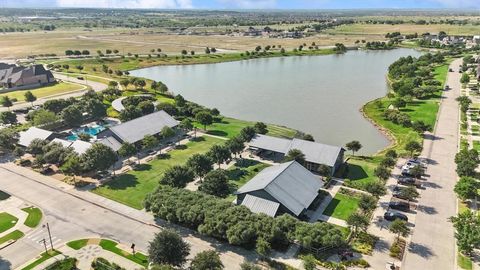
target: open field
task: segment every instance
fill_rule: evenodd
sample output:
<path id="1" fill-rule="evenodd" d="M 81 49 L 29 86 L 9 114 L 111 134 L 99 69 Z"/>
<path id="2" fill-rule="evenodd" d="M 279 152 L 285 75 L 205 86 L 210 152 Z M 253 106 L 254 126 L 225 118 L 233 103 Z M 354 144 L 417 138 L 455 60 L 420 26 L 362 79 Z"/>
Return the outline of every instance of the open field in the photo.
<path id="1" fill-rule="evenodd" d="M 420 34 L 428 32 L 432 33 L 437 32 L 444 31 L 448 34 L 455 35 L 478 35 L 480 31 L 479 26 L 471 25 L 461 25 L 439 24 L 420 25 L 414 24 L 399 24 L 395 25 L 383 24 L 371 24 L 355 23 L 357 24 L 343 25 L 325 31 L 330 34 L 353 35 L 358 35 L 373 36 L 378 35 L 382 37 L 391 32 L 399 32 L 403 34 L 412 34 L 416 33 Z"/>
<path id="2" fill-rule="evenodd" d="M 345 220 L 353 213 L 357 210 L 359 201 L 358 199 L 352 196 L 344 195 L 346 194 L 337 193 L 327 207 L 323 213 L 325 215 L 340 219 Z"/>
<path id="3" fill-rule="evenodd" d="M 183 165 L 191 155 L 198 153 L 205 153 L 214 145 L 225 141 L 207 136 L 202 136 L 195 141 L 190 142 L 185 145 L 185 149 L 177 149 L 168 153 L 168 157 L 164 159 L 155 159 L 151 162 L 139 165 L 137 169 L 121 175 L 102 186 L 93 190 L 94 193 L 125 204 L 138 209 L 143 209 L 143 201 L 146 195 L 151 192 L 159 185 L 159 181 L 163 173 L 166 169 L 175 165 Z"/>
<path id="4" fill-rule="evenodd" d="M 35 89 L 28 90 L 14 91 L 0 94 L 0 97 L 7 96 L 12 99 L 14 98 L 20 101 L 25 101 L 25 96 L 24 96 L 27 91 L 30 91 L 38 98 L 61 94 L 83 90 L 84 86 L 77 84 L 66 82 L 60 82 L 62 83 L 57 83 L 53 85 L 43 87 Z"/>

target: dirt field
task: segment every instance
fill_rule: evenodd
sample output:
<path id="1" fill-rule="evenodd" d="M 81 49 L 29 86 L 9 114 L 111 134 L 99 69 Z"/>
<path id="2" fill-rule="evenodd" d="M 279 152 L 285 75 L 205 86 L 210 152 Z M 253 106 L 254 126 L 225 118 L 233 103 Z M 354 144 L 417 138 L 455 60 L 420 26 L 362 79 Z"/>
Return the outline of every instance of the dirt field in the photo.
<path id="1" fill-rule="evenodd" d="M 403 34 L 411 34 L 416 33 L 421 34 L 427 32 L 437 32 L 444 31 L 448 34 L 457 35 L 480 35 L 480 26 L 468 25 L 459 26 L 461 25 L 436 24 L 428 25 L 404 24 L 395 25 L 375 24 L 353 24 L 351 25 L 343 25 L 333 29 L 326 31 L 331 34 L 350 35 L 354 35 L 363 34 L 368 36 L 371 35 L 380 35 L 384 36 L 387 32 L 400 32 Z"/>

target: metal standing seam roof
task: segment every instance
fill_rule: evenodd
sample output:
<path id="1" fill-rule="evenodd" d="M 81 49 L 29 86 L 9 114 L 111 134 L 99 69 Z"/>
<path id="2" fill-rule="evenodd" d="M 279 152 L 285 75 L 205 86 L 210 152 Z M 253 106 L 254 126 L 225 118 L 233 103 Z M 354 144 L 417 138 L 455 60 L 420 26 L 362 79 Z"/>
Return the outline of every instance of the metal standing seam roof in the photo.
<path id="1" fill-rule="evenodd" d="M 316 142 L 313 142 L 295 138 L 291 140 L 262 135 L 257 135 L 250 141 L 249 146 L 267 150 L 285 154 L 286 154 L 293 149 L 299 149 L 305 156 L 306 161 L 318 164 L 323 164 L 329 166 L 334 166 L 338 157 L 343 149 L 342 147 L 328 145 Z"/>
<path id="2" fill-rule="evenodd" d="M 69 147 L 71 146 L 73 142 L 71 141 L 58 138 L 53 139 L 50 143 L 59 143 L 64 147 Z"/>
<path id="3" fill-rule="evenodd" d="M 92 145 L 91 143 L 79 140 L 77 140 L 73 142 L 70 147 L 72 147 L 76 153 L 77 153 L 80 155 L 84 154 Z"/>
<path id="4" fill-rule="evenodd" d="M 143 139 L 147 135 L 153 135 L 159 133 L 166 126 L 170 127 L 174 127 L 178 125 L 178 121 L 176 120 L 167 113 L 162 110 L 131 120 L 126 122 L 110 128 L 111 131 L 116 135 L 124 142 L 134 143 Z"/>
<path id="5" fill-rule="evenodd" d="M 100 143 L 109 147 L 113 149 L 111 150 L 118 151 L 121 147 L 121 143 L 117 141 L 114 137 L 109 136 L 109 137 L 104 138 L 98 141 L 98 143 Z"/>
<path id="6" fill-rule="evenodd" d="M 269 194 L 298 217 L 303 210 L 309 207 L 318 194 L 318 190 L 323 186 L 323 182 L 317 177 L 297 162 L 295 161 L 285 163 L 267 168 L 259 173 L 237 191 L 236 194 L 241 194 L 259 190 L 263 190 Z"/>
<path id="7" fill-rule="evenodd" d="M 241 204 L 241 205 L 245 206 L 250 209 L 251 212 L 256 213 L 263 213 L 269 216 L 274 217 L 275 217 L 276 214 L 280 205 L 279 203 L 268 200 L 254 196 L 253 195 L 247 194 L 243 200 Z"/>
<path id="8" fill-rule="evenodd" d="M 19 133 L 19 139 L 18 144 L 22 146 L 28 147 L 29 145 L 33 140 L 38 139 L 45 140 L 53 134 L 53 132 L 35 127 L 31 127 L 27 130 Z"/>

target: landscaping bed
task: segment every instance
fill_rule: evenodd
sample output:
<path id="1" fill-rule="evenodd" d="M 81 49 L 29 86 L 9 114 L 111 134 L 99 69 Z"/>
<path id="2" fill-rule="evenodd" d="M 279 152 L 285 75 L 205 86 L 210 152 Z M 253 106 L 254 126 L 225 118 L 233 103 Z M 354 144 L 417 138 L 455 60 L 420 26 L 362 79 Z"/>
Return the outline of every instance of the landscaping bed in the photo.
<path id="1" fill-rule="evenodd" d="M 22 210 L 28 213 L 27 219 L 25 220 L 24 224 L 29 227 L 32 228 L 34 228 L 38 226 L 41 220 L 43 215 L 40 209 L 35 207 L 26 207 L 28 208 L 23 208 Z"/>
<path id="2" fill-rule="evenodd" d="M 1 213 L 0 214 L 0 233 L 2 233 L 14 227 L 16 224 L 18 220 L 19 219 L 14 216 L 9 214 L 10 213 L 3 212 Z"/>
<path id="3" fill-rule="evenodd" d="M 73 258 L 68 258 L 58 261 L 55 262 L 44 269 L 45 270 L 75 270 L 77 269 L 76 265 L 77 263 L 77 259 Z"/>

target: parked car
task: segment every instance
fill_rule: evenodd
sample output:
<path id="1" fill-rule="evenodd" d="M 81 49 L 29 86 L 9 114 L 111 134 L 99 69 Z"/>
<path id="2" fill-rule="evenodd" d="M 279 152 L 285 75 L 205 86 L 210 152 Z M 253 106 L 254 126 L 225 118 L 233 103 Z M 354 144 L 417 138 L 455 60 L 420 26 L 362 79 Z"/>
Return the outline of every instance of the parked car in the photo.
<path id="1" fill-rule="evenodd" d="M 415 159 L 410 159 L 407 161 L 407 165 L 409 162 L 410 164 L 419 165 L 424 168 L 428 167 L 427 166 L 427 162 L 426 161 L 422 159 L 417 158 Z"/>
<path id="2" fill-rule="evenodd" d="M 399 201 L 391 201 L 389 204 L 389 208 L 401 211 L 408 211 L 410 210 L 410 206 L 407 202 Z"/>
<path id="3" fill-rule="evenodd" d="M 414 178 L 410 177 L 400 177 L 397 181 L 398 184 L 409 186 L 414 186 L 418 188 L 420 188 L 422 187 L 422 183 L 418 180 Z M 402 173 L 403 175 L 403 170 Z"/>
<path id="4" fill-rule="evenodd" d="M 449 72 L 453 72 L 453 69 L 451 68 L 450 67 Z"/>
<path id="5" fill-rule="evenodd" d="M 388 221 L 393 221 L 399 219 L 407 222 L 408 221 L 408 217 L 405 215 L 400 213 L 389 211 L 388 211 L 384 213 L 384 219 Z"/>
<path id="6" fill-rule="evenodd" d="M 149 150 L 145 153 L 148 155 L 153 155 L 157 152 L 153 150 Z"/>
<path id="7" fill-rule="evenodd" d="M 80 77 L 77 77 L 78 80 L 84 80 L 84 77 L 78 76 Z"/>

